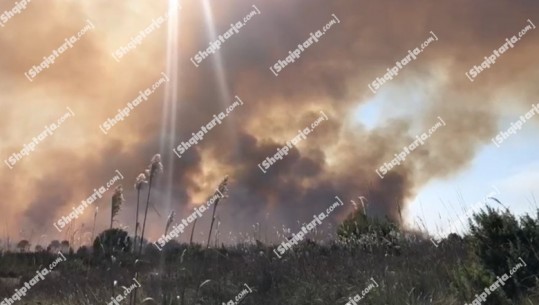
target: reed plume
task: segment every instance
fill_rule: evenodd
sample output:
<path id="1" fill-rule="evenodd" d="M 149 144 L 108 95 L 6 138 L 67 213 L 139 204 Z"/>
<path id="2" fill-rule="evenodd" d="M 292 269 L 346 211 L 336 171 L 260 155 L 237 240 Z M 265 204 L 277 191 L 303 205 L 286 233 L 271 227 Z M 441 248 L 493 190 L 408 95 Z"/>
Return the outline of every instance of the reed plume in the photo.
<path id="1" fill-rule="evenodd" d="M 143 172 L 137 176 L 136 181 L 134 186 L 136 191 L 137 191 L 137 203 L 135 219 L 135 228 L 134 239 L 133 252 L 136 252 L 136 244 L 139 226 L 138 218 L 139 214 L 140 193 L 142 189 L 143 185 L 147 183 L 146 176 Z"/>
<path id="2" fill-rule="evenodd" d="M 168 231 L 170 227 L 170 226 L 174 220 L 175 211 L 171 211 L 167 219 L 167 222 L 165 228 L 165 235 L 167 235 Z"/>
<path id="3" fill-rule="evenodd" d="M 96 221 L 99 208 L 96 206 L 94 214 L 94 219 L 92 232 L 91 239 L 91 241 L 89 242 L 93 243 L 94 235 L 95 233 Z"/>
<path id="4" fill-rule="evenodd" d="M 217 206 L 221 198 L 226 198 L 226 193 L 228 192 L 228 188 L 227 186 L 229 177 L 225 175 L 225 177 L 221 183 L 219 184 L 218 188 L 213 196 L 220 195 L 216 200 L 214 204 L 214 210 L 213 208 L 212 218 L 211 222 L 210 227 L 207 244 L 207 248 L 209 248 L 209 245 L 211 237 L 212 230 L 215 219 L 215 214 Z"/>
<path id="5" fill-rule="evenodd" d="M 148 181 L 149 186 L 147 199 L 144 218 L 143 223 L 141 235 L 139 251 L 139 256 L 142 252 L 142 248 L 145 230 L 146 219 L 147 219 L 148 208 L 150 204 L 150 197 L 152 185 L 153 180 L 157 174 L 163 172 L 163 166 L 161 162 L 161 158 L 160 154 L 157 154 L 152 157 L 149 167 L 146 171 L 146 176 L 149 177 L 149 183 Z"/>
<path id="6" fill-rule="evenodd" d="M 120 186 L 116 187 L 114 193 L 112 197 L 111 212 L 111 220 L 110 229 L 112 229 L 113 225 L 114 218 L 118 213 L 122 204 L 125 200 L 123 196 L 123 188 L 120 184 Z"/>

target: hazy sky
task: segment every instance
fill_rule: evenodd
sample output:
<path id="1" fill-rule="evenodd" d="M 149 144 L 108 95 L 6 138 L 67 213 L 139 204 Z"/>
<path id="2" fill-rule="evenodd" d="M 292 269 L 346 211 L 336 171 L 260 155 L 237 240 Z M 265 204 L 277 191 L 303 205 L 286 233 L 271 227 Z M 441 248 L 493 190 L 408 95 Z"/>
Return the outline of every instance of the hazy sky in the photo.
<path id="1" fill-rule="evenodd" d="M 174 209 L 178 221 L 207 199 L 225 175 L 230 175 L 229 196 L 218 208 L 220 241 L 234 241 L 246 236 L 275 239 L 284 226 L 296 232 L 301 224 L 312 220 L 313 215 L 325 211 L 338 195 L 347 204 L 324 223 L 324 237 L 355 208 L 349 201 L 365 195 L 370 215 L 387 216 L 399 222 L 399 205 L 408 226 L 421 216 L 431 231 L 462 211 L 461 205 L 478 202 L 497 187 L 500 199 L 518 213 L 532 211 L 532 196 L 537 193 L 539 163 L 537 155 L 539 113 L 527 120 L 520 130 L 497 147 L 491 140 L 539 103 L 538 44 L 539 2 L 530 1 L 358 1 L 301 0 L 297 1 L 226 1 L 204 0 L 181 1 L 162 24 L 159 20 L 176 1 L 55 1 L 34 0 L 28 3 L 0 0 L 0 126 L 2 237 L 39 239 L 66 238 L 66 231 L 59 233 L 52 225 L 120 171 L 125 194 L 126 200 L 115 223 L 133 232 L 136 201 L 135 177 L 145 169 L 154 153 L 163 155 L 164 172 L 155 180 L 151 200 L 162 217 L 150 210 L 147 227 L 152 240 L 162 233 L 168 213 Z M 74 222 L 71 231 L 91 232 L 95 206 L 99 206 L 97 232 L 110 226 L 110 189 Z M 233 103 L 236 95 L 244 102 L 179 158 L 171 151 Z M 441 119 L 446 123 L 381 179 L 375 171 Z M 258 165 L 325 113 L 327 118 L 264 174 Z M 339 20 L 276 75 L 269 69 L 287 56 L 332 20 Z M 105 122 L 162 77 L 165 81 L 113 127 Z M 194 56 L 254 11 L 247 22 L 222 42 L 219 51 L 200 61 Z M 484 71 L 473 69 L 525 28 L 529 30 Z M 8 159 L 44 132 L 48 133 L 28 155 L 15 162 Z M 402 63 L 396 76 L 373 92 L 374 83 L 398 62 Z M 197 240 L 202 243 L 209 226 L 210 212 L 197 224 Z M 403 67 L 402 60 L 431 37 L 437 37 Z M 48 125 L 73 112 L 54 132 L 45 131 Z M 54 58 L 43 71 L 31 70 L 46 58 Z M 77 40 L 68 40 L 86 27 L 86 31 Z M 136 40 L 129 52 L 119 50 Z M 145 204 L 147 188 L 141 193 Z"/>

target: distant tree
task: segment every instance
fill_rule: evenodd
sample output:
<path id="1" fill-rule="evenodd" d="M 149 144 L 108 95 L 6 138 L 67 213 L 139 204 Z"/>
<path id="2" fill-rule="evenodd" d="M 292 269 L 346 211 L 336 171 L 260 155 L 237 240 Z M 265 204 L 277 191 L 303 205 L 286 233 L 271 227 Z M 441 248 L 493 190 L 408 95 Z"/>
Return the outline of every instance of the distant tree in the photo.
<path id="1" fill-rule="evenodd" d="M 105 256 L 109 256 L 115 253 L 129 252 L 131 248 L 131 239 L 126 231 L 117 228 L 113 228 L 102 232 L 102 233 L 97 236 L 93 243 L 94 254 L 99 256 L 104 254 Z"/>
<path id="2" fill-rule="evenodd" d="M 53 240 L 49 245 L 47 248 L 47 251 L 53 253 L 55 253 L 59 251 L 61 247 L 61 245 L 59 241 L 57 240 Z"/>
<path id="3" fill-rule="evenodd" d="M 60 245 L 60 251 L 65 254 L 69 252 L 70 248 L 70 244 L 69 241 L 65 240 L 63 240 Z"/>
<path id="4" fill-rule="evenodd" d="M 30 244 L 28 240 L 22 240 L 17 244 L 17 248 L 21 253 L 28 252 L 30 248 Z"/>
<path id="5" fill-rule="evenodd" d="M 88 256 L 89 252 L 89 251 L 88 247 L 84 246 L 81 246 L 77 251 L 77 253 L 76 251 L 77 256 L 84 257 Z"/>
<path id="6" fill-rule="evenodd" d="M 36 245 L 34 249 L 34 250 L 36 253 L 39 252 L 43 252 L 44 250 L 44 248 L 40 245 Z"/>

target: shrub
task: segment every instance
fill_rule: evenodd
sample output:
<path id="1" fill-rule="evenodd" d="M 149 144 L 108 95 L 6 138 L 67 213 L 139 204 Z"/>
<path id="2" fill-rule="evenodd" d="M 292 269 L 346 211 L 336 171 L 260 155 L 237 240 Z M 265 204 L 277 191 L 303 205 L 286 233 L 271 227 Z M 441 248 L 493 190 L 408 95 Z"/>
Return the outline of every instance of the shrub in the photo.
<path id="1" fill-rule="evenodd" d="M 393 222 L 388 219 L 369 217 L 359 211 L 356 211 L 340 225 L 337 231 L 337 234 L 339 241 L 347 244 L 357 244 L 365 246 L 382 245 L 392 245 L 397 242 L 399 234 L 398 226 Z"/>
<path id="2" fill-rule="evenodd" d="M 131 247 L 131 239 L 126 231 L 119 229 L 114 228 L 104 231 L 96 237 L 93 243 L 93 248 L 95 256 L 101 256 L 103 255 L 107 257 L 114 254 L 119 253 L 126 253 L 130 251 Z"/>
<path id="3" fill-rule="evenodd" d="M 466 266 L 461 266 L 455 273 L 455 284 L 461 294 L 468 297 L 473 290 L 479 293 L 487 287 L 493 284 L 502 275 L 506 274 L 511 277 L 496 293 L 497 297 L 490 296 L 488 301 L 492 304 L 506 304 L 503 295 L 514 301 L 531 292 L 538 282 L 537 277 L 539 270 L 539 260 L 537 254 L 539 247 L 539 216 L 535 220 L 527 215 L 519 220 L 508 211 L 497 211 L 489 207 L 475 214 L 470 222 L 470 232 L 468 238 L 471 249 L 471 263 Z M 520 265 L 514 274 L 510 274 L 511 270 Z M 525 262 L 526 266 L 522 264 L 521 259 Z"/>

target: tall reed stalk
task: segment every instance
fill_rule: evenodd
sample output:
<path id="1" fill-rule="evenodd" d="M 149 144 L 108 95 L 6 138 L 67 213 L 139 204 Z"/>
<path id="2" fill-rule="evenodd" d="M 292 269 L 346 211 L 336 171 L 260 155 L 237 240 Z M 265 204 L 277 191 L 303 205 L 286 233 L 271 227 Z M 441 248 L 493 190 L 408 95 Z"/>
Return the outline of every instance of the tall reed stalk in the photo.
<path id="1" fill-rule="evenodd" d="M 157 154 L 152 157 L 150 165 L 148 170 L 146 170 L 146 176 L 149 176 L 149 183 L 148 181 L 149 186 L 147 199 L 144 217 L 141 235 L 139 251 L 139 255 L 141 255 L 142 251 L 146 222 L 147 218 L 148 208 L 150 204 L 150 198 L 152 186 L 153 179 L 157 173 L 161 173 L 163 170 L 163 166 L 161 162 L 161 158 L 160 154 Z"/>
<path id="2" fill-rule="evenodd" d="M 144 174 L 140 174 L 137 178 L 137 182 L 141 181 L 140 186 L 137 190 L 137 213 L 136 218 L 137 222 L 135 230 L 138 231 L 138 212 L 140 191 L 142 184 L 146 183 L 146 179 L 149 179 L 148 183 L 149 185 L 148 189 L 148 193 L 145 211 L 143 223 L 139 245 L 139 251 L 137 255 L 137 258 L 141 256 L 142 252 L 144 236 L 145 231 L 145 227 L 147 216 L 152 185 L 153 179 L 157 173 L 161 173 L 163 170 L 163 166 L 161 162 L 161 158 L 160 154 L 157 154 L 152 157 L 149 167 Z M 137 300 L 137 293 L 138 287 L 136 287 L 130 299 L 130 304 L 136 304 Z M 138 279 L 138 272 L 135 272 L 135 279 Z M 142 182 L 142 178 L 144 178 L 144 182 Z M 136 252 L 136 248 L 134 248 L 134 252 Z M 134 263 L 136 264 L 139 259 Z"/>
<path id="3" fill-rule="evenodd" d="M 213 226 L 215 219 L 215 214 L 217 206 L 220 200 L 221 199 L 226 197 L 226 194 L 228 190 L 227 186 L 228 182 L 228 176 L 226 176 L 220 184 L 214 195 L 214 196 L 218 194 L 222 196 L 218 198 L 217 199 L 214 204 L 214 208 L 212 213 L 212 217 L 208 237 L 207 244 L 207 248 L 210 248 L 209 247 Z"/>
<path id="4" fill-rule="evenodd" d="M 190 245 L 194 244 L 193 243 L 193 237 L 196 225 L 196 223 L 198 219 L 199 218 L 196 218 L 193 223 L 192 232 L 191 231 L 190 241 Z"/>
<path id="5" fill-rule="evenodd" d="M 139 224 L 138 220 L 139 212 L 140 195 L 142 188 L 145 183 L 147 183 L 145 174 L 142 173 L 137 176 L 136 181 L 134 186 L 137 192 L 137 203 L 135 219 L 135 227 L 134 238 L 133 253 L 137 252 L 136 251 L 136 244 L 138 232 Z"/>
<path id="6" fill-rule="evenodd" d="M 123 189 L 121 185 L 117 187 L 116 187 L 111 201 L 111 216 L 110 229 L 114 228 L 113 227 L 114 218 L 118 213 L 122 204 L 125 200 L 123 196 Z"/>
<path id="7" fill-rule="evenodd" d="M 99 208 L 97 206 L 95 209 L 94 215 L 94 219 L 92 233 L 90 242 L 92 243 L 93 246 L 93 241 L 95 233 L 96 221 Z"/>

